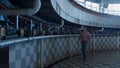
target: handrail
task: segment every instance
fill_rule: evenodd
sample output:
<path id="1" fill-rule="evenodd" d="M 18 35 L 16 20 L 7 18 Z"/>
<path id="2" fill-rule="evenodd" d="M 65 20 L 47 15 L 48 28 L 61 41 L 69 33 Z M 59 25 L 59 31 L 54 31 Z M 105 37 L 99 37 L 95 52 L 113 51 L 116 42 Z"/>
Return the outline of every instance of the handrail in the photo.
<path id="1" fill-rule="evenodd" d="M 66 37 L 73 36 L 79 36 L 76 34 L 72 35 L 53 35 L 43 36 L 39 36 L 26 38 L 21 38 L 9 40 L 0 41 L 0 48 L 3 48 L 9 46 L 9 44 L 11 44 L 25 41 L 35 40 L 36 38 L 36 40 L 39 39 L 43 39 L 56 37 L 64 37 L 68 36 Z"/>
<path id="2" fill-rule="evenodd" d="M 79 34 L 73 34 L 71 35 L 53 35 L 43 36 L 39 36 L 26 38 L 13 39 L 11 40 L 0 41 L 0 48 L 8 47 L 10 43 L 11 44 L 21 42 L 25 41 L 23 42 L 27 41 L 26 42 L 28 41 L 42 39 L 50 38 L 63 37 L 68 37 L 75 36 L 79 36 Z M 114 35 L 116 34 L 91 34 L 91 36 L 97 35 L 95 36 L 102 36 L 100 35 L 105 36 L 116 36 L 118 34 Z"/>

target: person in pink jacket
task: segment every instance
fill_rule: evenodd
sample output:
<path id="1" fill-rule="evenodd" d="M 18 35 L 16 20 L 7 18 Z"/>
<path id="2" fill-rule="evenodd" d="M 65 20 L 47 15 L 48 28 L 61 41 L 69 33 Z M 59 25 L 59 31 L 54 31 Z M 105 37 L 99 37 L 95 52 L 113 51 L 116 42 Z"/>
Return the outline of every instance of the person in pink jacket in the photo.
<path id="1" fill-rule="evenodd" d="M 81 31 L 79 39 L 81 42 L 81 46 L 83 57 L 83 61 L 87 60 L 86 59 L 87 51 L 88 44 L 90 43 L 90 37 L 91 39 L 90 34 L 87 30 L 87 27 L 83 27 L 82 31 Z"/>

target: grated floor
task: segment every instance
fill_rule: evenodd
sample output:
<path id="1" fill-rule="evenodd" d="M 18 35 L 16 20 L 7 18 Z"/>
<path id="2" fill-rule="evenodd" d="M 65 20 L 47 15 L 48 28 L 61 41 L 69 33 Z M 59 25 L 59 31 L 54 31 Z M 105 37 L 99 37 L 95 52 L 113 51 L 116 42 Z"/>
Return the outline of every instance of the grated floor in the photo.
<path id="1" fill-rule="evenodd" d="M 83 63 L 82 59 L 82 55 L 77 56 L 73 57 L 70 58 L 56 64 L 50 67 L 53 68 L 120 68 L 120 52 L 118 51 L 103 51 L 101 52 L 96 52 L 88 54 L 87 59 L 85 63 Z"/>

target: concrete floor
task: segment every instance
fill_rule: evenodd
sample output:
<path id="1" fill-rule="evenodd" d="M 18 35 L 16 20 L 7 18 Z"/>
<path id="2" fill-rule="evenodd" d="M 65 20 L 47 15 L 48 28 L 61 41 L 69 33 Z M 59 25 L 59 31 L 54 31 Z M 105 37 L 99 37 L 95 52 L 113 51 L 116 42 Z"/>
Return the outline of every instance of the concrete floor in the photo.
<path id="1" fill-rule="evenodd" d="M 67 59 L 52 66 L 50 67 L 53 68 L 120 68 L 120 52 L 118 51 L 104 51 L 100 52 L 95 52 L 88 54 L 87 59 L 85 63 L 83 63 L 82 59 L 82 55 L 77 56 Z"/>

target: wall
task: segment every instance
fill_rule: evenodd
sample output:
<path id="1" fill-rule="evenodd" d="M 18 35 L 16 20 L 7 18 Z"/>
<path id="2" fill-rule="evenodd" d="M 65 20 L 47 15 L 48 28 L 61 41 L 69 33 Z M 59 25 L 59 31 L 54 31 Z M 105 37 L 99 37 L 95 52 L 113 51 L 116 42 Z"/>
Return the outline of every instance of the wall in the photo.
<path id="1" fill-rule="evenodd" d="M 29 40 L 31 41 L 26 41 L 10 44 L 9 45 L 9 68 L 36 68 L 37 66 L 37 40 Z"/>
<path id="2" fill-rule="evenodd" d="M 11 40 L 10 41 L 14 43 L 6 43 L 9 41 L 5 42 L 0 42 L 3 44 L 1 45 L 0 46 L 4 47 L 4 44 L 6 48 L 7 47 L 9 46 L 9 68 L 36 68 L 37 66 L 43 68 L 41 67 L 46 67 L 63 59 L 77 55 L 80 55 L 81 53 L 81 46 L 79 41 L 78 40 L 79 35 L 57 35 L 53 36 L 47 36 L 33 37 L 29 38 L 29 41 L 28 38 L 22 39 L 20 40 L 24 40 L 23 41 L 13 40 L 15 41 Z M 120 36 L 118 35 L 91 35 L 91 46 L 93 47 L 92 52 L 98 51 L 111 50 L 118 50 L 120 49 L 120 45 L 119 40 L 120 42 Z"/>

